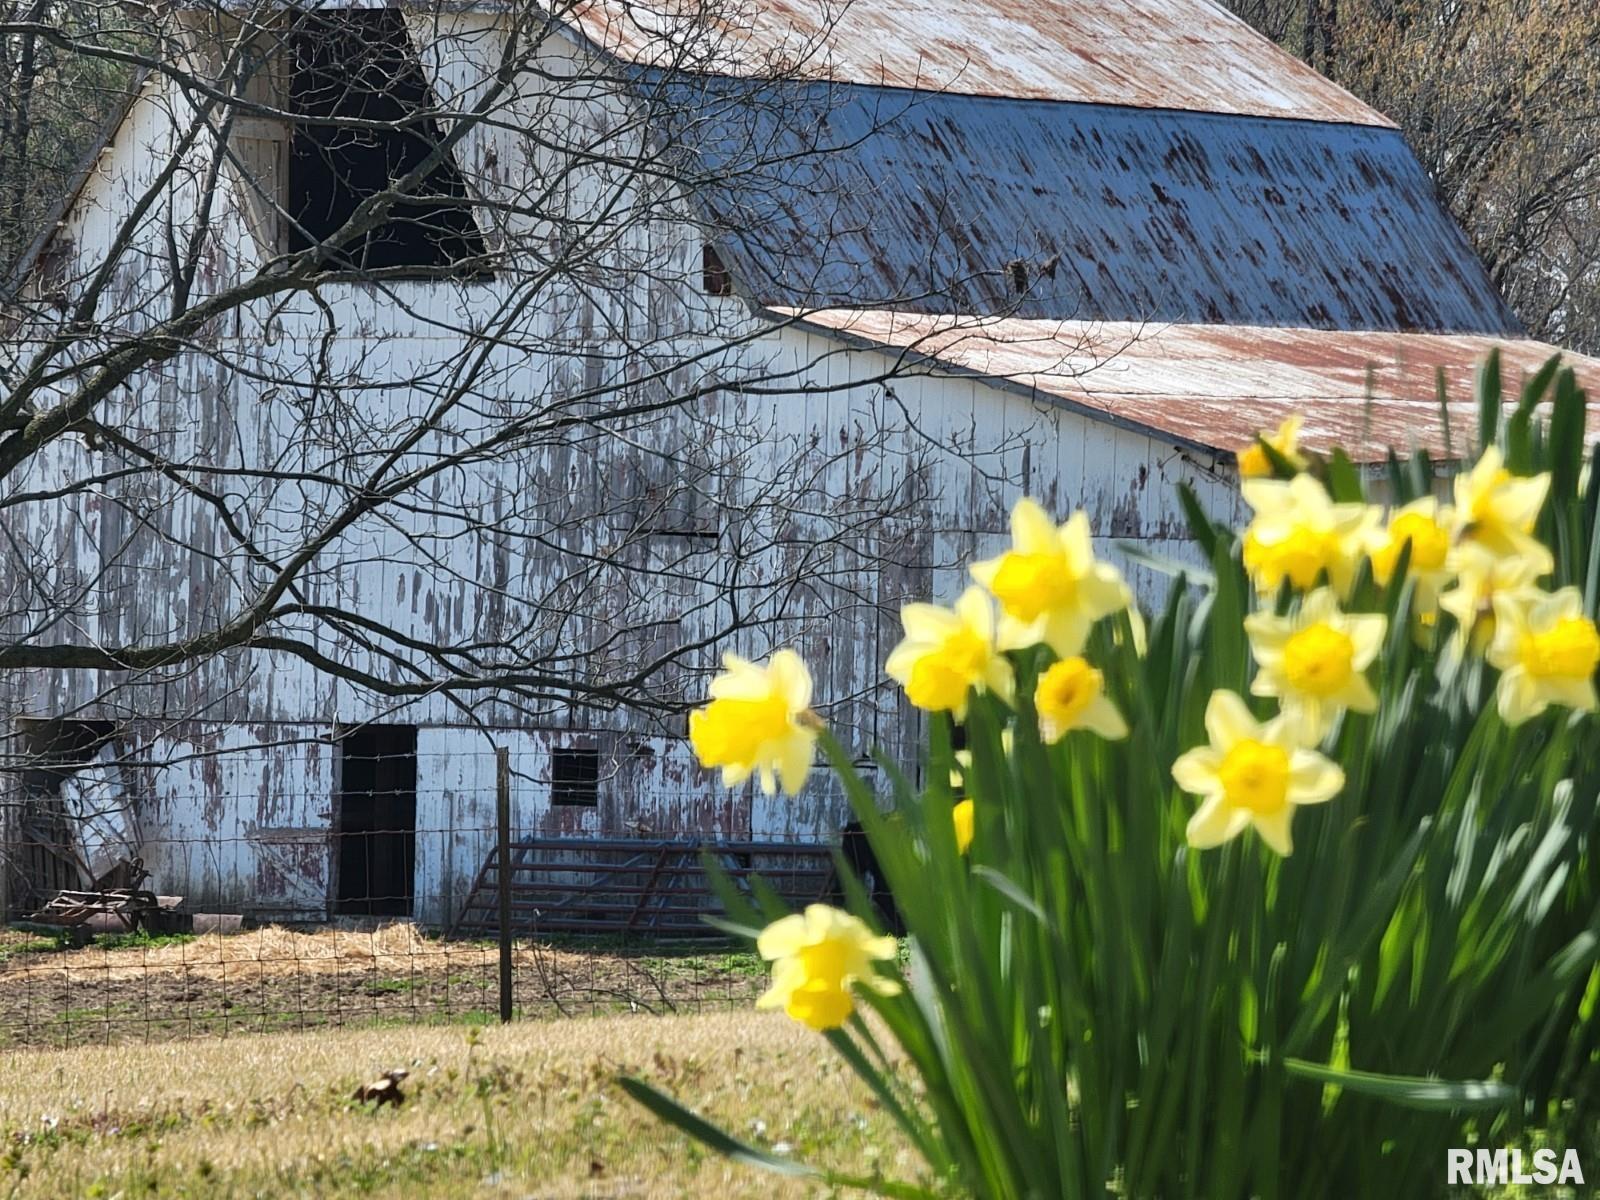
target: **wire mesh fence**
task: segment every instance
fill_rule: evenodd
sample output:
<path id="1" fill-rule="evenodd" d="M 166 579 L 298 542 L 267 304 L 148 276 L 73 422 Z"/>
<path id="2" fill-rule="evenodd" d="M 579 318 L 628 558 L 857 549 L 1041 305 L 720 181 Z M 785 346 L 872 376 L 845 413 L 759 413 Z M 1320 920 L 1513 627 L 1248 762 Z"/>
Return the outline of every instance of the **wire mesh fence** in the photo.
<path id="1" fill-rule="evenodd" d="M 82 946 L 34 927 L 0 930 L 0 1036 L 7 1045 L 69 1045 L 404 1022 L 489 1021 L 497 1018 L 500 997 L 496 941 L 452 939 L 394 920 L 372 928 L 290 928 L 276 925 L 206 934 L 101 934 Z M 764 985 L 762 967 L 753 955 L 722 945 L 688 946 L 622 942 L 550 942 L 517 937 L 512 946 L 511 999 L 515 1018 L 638 1012 L 684 1012 L 748 1004 Z"/>
<path id="2" fill-rule="evenodd" d="M 58 1046 L 363 1024 L 692 1011 L 749 1004 L 764 986 L 764 965 L 703 920 L 720 911 L 707 865 L 740 888 L 758 876 L 794 906 L 839 894 L 833 851 L 821 837 L 715 833 L 661 835 L 637 821 L 610 829 L 599 804 L 589 804 L 586 823 L 568 829 L 551 819 L 550 790 L 537 805 L 507 753 L 477 779 L 491 786 L 419 808 L 415 758 L 346 755 L 341 789 L 330 793 L 223 793 L 231 802 L 186 813 L 181 794 L 129 795 L 125 773 L 117 790 L 100 787 L 80 769 L 39 776 L 4 799 L 0 857 L 0 1044 Z"/>

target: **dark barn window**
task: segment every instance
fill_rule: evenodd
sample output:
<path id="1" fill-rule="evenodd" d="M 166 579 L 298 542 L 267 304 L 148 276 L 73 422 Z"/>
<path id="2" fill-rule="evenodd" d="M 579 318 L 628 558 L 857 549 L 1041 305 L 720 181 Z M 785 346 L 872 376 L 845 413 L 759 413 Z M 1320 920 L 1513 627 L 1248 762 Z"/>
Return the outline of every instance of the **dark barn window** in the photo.
<path id="1" fill-rule="evenodd" d="M 705 293 L 712 296 L 724 297 L 733 296 L 733 286 L 731 273 L 716 250 L 707 243 L 703 246 L 702 259 L 702 286 Z"/>
<path id="2" fill-rule="evenodd" d="M 341 785 L 335 817 L 337 913 L 357 915 L 410 916 L 413 909 L 416 838 L 417 735 L 415 726 L 365 725 L 353 729 L 341 739 Z"/>
<path id="3" fill-rule="evenodd" d="M 554 750 L 552 757 L 552 774 L 551 801 L 552 805 L 592 807 L 598 805 L 600 755 L 596 749 L 568 748 Z"/>
<path id="4" fill-rule="evenodd" d="M 291 38 L 290 109 L 300 118 L 291 135 L 286 208 L 299 227 L 289 229 L 289 250 L 302 250 L 334 234 L 353 216 L 360 204 L 419 166 L 442 140 L 435 121 L 416 114 L 436 106 L 409 40 L 401 12 L 379 8 L 310 14 L 296 22 Z M 479 271 L 486 248 L 469 206 L 465 184 L 455 163 L 446 156 L 415 190 L 415 198 L 395 206 L 388 221 L 343 247 L 332 267 L 442 269 L 465 263 L 469 271 Z M 336 119 L 370 121 L 387 127 L 369 129 L 342 128 L 317 123 Z"/>

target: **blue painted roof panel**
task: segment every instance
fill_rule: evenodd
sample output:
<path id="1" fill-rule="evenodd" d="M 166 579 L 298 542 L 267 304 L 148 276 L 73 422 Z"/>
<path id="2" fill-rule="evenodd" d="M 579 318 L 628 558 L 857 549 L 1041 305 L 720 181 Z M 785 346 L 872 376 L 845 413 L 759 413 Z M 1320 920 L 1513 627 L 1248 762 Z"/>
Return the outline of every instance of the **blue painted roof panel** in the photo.
<path id="1" fill-rule="evenodd" d="M 1022 317 L 1513 334 L 1521 329 L 1399 132 L 1385 127 L 914 92 L 865 86 L 681 78 L 651 85 L 673 93 L 661 111 L 695 115 L 667 134 L 705 182 L 698 197 L 740 288 L 763 305 L 898 308 L 929 312 L 1005 313 Z"/>

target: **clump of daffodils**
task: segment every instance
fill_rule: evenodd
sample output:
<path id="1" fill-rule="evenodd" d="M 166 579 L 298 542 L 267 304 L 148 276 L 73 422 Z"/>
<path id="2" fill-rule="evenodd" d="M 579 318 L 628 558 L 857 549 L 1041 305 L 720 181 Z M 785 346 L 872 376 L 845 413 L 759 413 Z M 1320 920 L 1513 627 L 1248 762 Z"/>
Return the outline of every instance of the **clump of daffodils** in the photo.
<path id="1" fill-rule="evenodd" d="M 1192 492 L 1180 497 L 1201 563 L 1171 563 L 1176 580 L 1147 629 L 1088 515 L 1019 500 L 1009 528 L 946 596 L 908 597 L 883 668 L 928 734 L 925 760 L 864 775 L 861 747 L 846 745 L 813 710 L 809 672 L 792 650 L 756 662 L 730 656 L 689 725 L 694 752 L 729 783 L 799 790 L 817 753 L 831 763 L 871 854 L 870 879 L 854 880 L 841 857 L 832 900 L 791 914 L 773 888 L 719 880 L 725 928 L 749 935 L 772 972 L 758 1004 L 820 1032 L 926 1166 L 916 1182 L 815 1164 L 739 1141 L 637 1078 L 622 1084 L 653 1111 L 723 1153 L 833 1192 L 1059 1197 L 1296 1194 L 1413 1196 L 1435 1189 L 1446 1149 L 1533 1112 L 1566 1113 L 1590 1090 L 1570 1051 L 1600 1038 L 1592 997 L 1600 971 L 1591 800 L 1600 790 L 1600 633 L 1594 618 L 1600 479 L 1582 482 L 1588 413 L 1572 372 L 1541 371 L 1515 408 L 1497 407 L 1494 363 L 1481 374 L 1478 439 L 1490 448 L 1445 479 L 1422 451 L 1366 474 L 1294 416 L 1237 453 L 1246 518 L 1234 529 L 1209 518 Z M 1542 387 L 1552 399 L 1548 425 L 1532 425 Z"/>
<path id="2" fill-rule="evenodd" d="M 1389 511 L 1367 502 L 1335 501 L 1298 446 L 1302 423 L 1293 417 L 1261 441 L 1274 449 L 1276 464 L 1258 444 L 1239 453 L 1243 495 L 1254 514 L 1241 536 L 1242 561 L 1257 596 L 1241 630 L 1256 668 L 1246 698 L 1227 688 L 1211 693 L 1204 714 L 1205 743 L 1183 750 L 1170 765 L 1171 778 L 1199 803 L 1187 819 L 1186 841 L 1197 849 L 1213 848 L 1250 830 L 1278 856 L 1292 853 L 1295 812 L 1333 800 L 1345 788 L 1345 772 L 1323 751 L 1343 722 L 1377 714 L 1383 701 L 1372 677 L 1382 669 L 1388 617 L 1349 606 L 1360 577 L 1386 589 L 1408 584 L 1411 618 L 1425 629 L 1453 621 L 1451 652 L 1480 654 L 1497 672 L 1497 710 L 1507 725 L 1522 724 L 1554 707 L 1595 712 L 1600 635 L 1577 589 L 1540 590 L 1554 558 L 1533 534 L 1549 489 L 1549 477 L 1516 478 L 1493 447 L 1455 481 L 1451 505 L 1427 495 Z M 1130 631 L 1142 656 L 1144 630 L 1121 572 L 1096 556 L 1087 515 L 1077 511 L 1061 522 L 1026 497 L 1011 510 L 1009 547 L 971 567 L 972 585 L 948 606 L 916 601 L 901 608 L 902 637 L 884 666 L 914 707 L 960 724 L 976 697 L 989 697 L 1016 721 L 1028 714 L 1042 746 L 1055 747 L 1074 735 L 1118 741 L 1134 734 L 1090 648 L 1097 625 L 1126 611 L 1109 644 L 1121 646 Z M 720 768 L 729 787 L 756 775 L 766 791 L 797 792 L 807 779 L 822 722 L 812 713 L 810 673 L 795 652 L 782 649 L 763 665 L 729 655 L 705 706 L 690 715 L 690 740 L 704 767 Z M 818 1029 L 836 1028 L 853 1012 L 852 987 L 890 996 L 899 985 L 876 968 L 894 957 L 894 943 L 841 910 L 817 905 L 772 923 L 760 937 L 760 952 L 775 963 L 771 988 L 760 1000 Z M 956 852 L 972 855 L 983 797 L 959 792 L 971 774 L 971 755 L 958 751 L 949 814 Z M 1002 732 L 1002 754 L 1012 757 L 1014 723 Z M 1285 462 L 1298 474 L 1269 478 Z"/>

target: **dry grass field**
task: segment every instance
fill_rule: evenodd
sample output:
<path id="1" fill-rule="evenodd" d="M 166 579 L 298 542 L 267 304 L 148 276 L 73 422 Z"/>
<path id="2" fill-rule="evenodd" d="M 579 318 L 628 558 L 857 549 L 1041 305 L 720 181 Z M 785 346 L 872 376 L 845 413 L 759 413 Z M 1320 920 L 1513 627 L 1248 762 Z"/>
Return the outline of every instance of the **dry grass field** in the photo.
<path id="1" fill-rule="evenodd" d="M 752 1142 L 818 1164 L 906 1178 L 916 1171 L 887 1122 L 815 1035 L 780 1016 L 728 1012 L 674 1017 L 577 1018 L 489 1027 L 433 1026 L 258 1035 L 160 1044 L 9 1051 L 0 1064 L 0 1196 L 49 1198 L 88 1197 L 518 1197 L 784 1197 L 822 1193 L 709 1156 L 654 1121 L 613 1085 L 617 1072 L 639 1073 Z M 397 1065 L 410 1070 L 403 1107 L 374 1110 L 351 1099 L 356 1086 Z"/>

